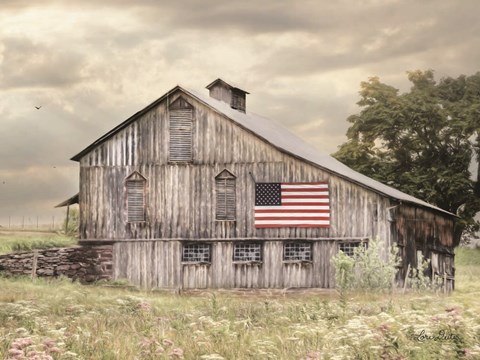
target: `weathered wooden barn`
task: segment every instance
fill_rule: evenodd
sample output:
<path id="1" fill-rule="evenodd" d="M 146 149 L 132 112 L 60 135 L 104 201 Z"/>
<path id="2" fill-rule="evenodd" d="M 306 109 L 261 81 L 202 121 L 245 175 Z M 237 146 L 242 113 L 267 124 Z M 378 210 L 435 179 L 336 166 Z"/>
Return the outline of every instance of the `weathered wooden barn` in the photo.
<path id="1" fill-rule="evenodd" d="M 247 111 L 245 91 L 218 78 L 207 86 L 211 96 L 205 96 L 178 86 L 104 135 L 71 159 L 80 163 L 80 239 L 83 244 L 110 244 L 113 248 L 113 278 L 128 280 L 137 285 L 150 288 L 278 288 L 309 287 L 330 288 L 334 286 L 334 269 L 330 260 L 340 249 L 348 253 L 361 243 L 377 237 L 383 241 L 386 257 L 391 244 L 398 244 L 403 261 L 399 277 L 403 279 L 408 266 L 415 266 L 420 252 L 431 261 L 431 271 L 445 279 L 448 288 L 453 288 L 454 276 L 453 231 L 455 215 L 361 175 L 301 140 L 277 123 Z"/>

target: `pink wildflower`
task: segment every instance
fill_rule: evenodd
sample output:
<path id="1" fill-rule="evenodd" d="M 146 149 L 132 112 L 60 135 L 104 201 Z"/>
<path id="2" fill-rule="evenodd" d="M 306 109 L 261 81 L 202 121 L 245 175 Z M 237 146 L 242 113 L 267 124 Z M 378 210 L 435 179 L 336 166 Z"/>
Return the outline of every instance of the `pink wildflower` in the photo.
<path id="1" fill-rule="evenodd" d="M 316 360 L 320 359 L 320 352 L 312 351 L 311 351 L 307 353 L 305 360 Z"/>
<path id="2" fill-rule="evenodd" d="M 179 348 L 174 348 L 170 354 L 168 355 L 175 357 L 182 359 L 183 359 L 183 350 Z"/>
<path id="3" fill-rule="evenodd" d="M 23 350 L 21 350 L 17 348 L 11 348 L 13 349 L 9 349 L 8 354 L 13 356 L 15 357 L 19 356 L 23 356 L 24 353 Z"/>
<path id="4" fill-rule="evenodd" d="M 56 342 L 54 340 L 50 339 L 45 339 L 43 342 L 44 347 L 49 348 L 54 347 L 56 346 Z"/>
<path id="5" fill-rule="evenodd" d="M 62 351 L 57 347 L 55 346 L 53 347 L 52 347 L 46 350 L 50 353 L 58 353 Z"/>
<path id="6" fill-rule="evenodd" d="M 138 308 L 143 311 L 147 312 L 151 310 L 151 305 L 149 303 L 145 302 L 142 302 L 138 304 Z"/>
<path id="7" fill-rule="evenodd" d="M 32 339 L 30 338 L 18 338 L 17 340 L 16 338 L 12 344 L 12 347 L 15 348 L 19 349 L 23 349 L 27 347 L 33 343 Z"/>
<path id="8" fill-rule="evenodd" d="M 169 339 L 165 339 L 162 341 L 163 345 L 167 346 L 171 346 L 175 343 L 171 340 Z"/>

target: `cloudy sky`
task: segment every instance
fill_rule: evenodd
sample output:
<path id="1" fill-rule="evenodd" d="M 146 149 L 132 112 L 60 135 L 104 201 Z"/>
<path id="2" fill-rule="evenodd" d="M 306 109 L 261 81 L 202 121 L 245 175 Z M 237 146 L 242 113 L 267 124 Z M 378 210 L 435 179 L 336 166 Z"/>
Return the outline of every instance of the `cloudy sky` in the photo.
<path id="1" fill-rule="evenodd" d="M 359 83 L 376 74 L 383 81 L 402 90 L 407 90 L 406 70 L 434 68 L 437 77 L 470 75 L 480 70 L 480 14 L 477 0 L 356 0 L 297 0 L 293 1 L 257 0 L 227 1 L 205 0 L 170 1 L 154 0 L 0 0 L 0 224 L 27 222 L 51 222 L 54 215 L 58 222 L 65 212 L 52 207 L 78 191 L 78 164 L 69 159 L 103 134 L 178 84 L 194 90 L 207 92 L 205 86 L 219 76 L 240 85 L 248 92 L 247 105 L 249 110 L 278 121 L 321 150 L 331 153 L 346 139 L 347 116 L 357 111 Z"/>

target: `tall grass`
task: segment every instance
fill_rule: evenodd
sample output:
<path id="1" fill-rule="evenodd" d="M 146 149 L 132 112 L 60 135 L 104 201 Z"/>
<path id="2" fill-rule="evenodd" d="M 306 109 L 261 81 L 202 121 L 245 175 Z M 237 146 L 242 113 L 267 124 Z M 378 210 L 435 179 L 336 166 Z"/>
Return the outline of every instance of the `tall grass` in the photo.
<path id="1" fill-rule="evenodd" d="M 42 249 L 54 247 L 68 247 L 76 244 L 77 240 L 73 237 L 65 236 L 53 233 L 31 232 L 0 232 L 0 254 L 4 254 L 19 251 L 29 251 L 33 249 Z"/>
<path id="2" fill-rule="evenodd" d="M 249 297 L 210 292 L 200 296 L 177 295 L 152 291 L 138 291 L 101 286 L 82 286 L 67 279 L 41 280 L 0 278 L 0 359 L 48 359 L 48 355 L 55 359 L 248 359 L 480 359 L 480 307 L 478 290 L 469 290 L 470 283 L 463 270 L 471 266 L 475 275 L 480 275 L 480 265 L 463 265 L 461 261 L 457 268 L 458 286 L 461 290 L 447 296 L 423 293 L 413 293 L 405 295 L 355 294 L 342 307 L 337 299 L 323 298 L 312 294 L 301 297 L 254 295 Z"/>
<path id="3" fill-rule="evenodd" d="M 480 248 L 471 249 L 462 247 L 458 247 L 455 252 L 455 261 L 456 271 L 455 278 L 456 294 L 460 293 L 477 294 L 477 298 L 480 297 Z"/>

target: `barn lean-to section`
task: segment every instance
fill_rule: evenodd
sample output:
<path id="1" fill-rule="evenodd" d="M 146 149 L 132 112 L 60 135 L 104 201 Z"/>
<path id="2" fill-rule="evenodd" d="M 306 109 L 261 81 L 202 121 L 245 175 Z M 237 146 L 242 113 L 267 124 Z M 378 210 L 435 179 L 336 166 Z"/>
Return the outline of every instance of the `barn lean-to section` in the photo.
<path id="1" fill-rule="evenodd" d="M 415 260 L 411 248 L 422 245 L 426 255 L 434 254 L 442 265 L 445 249 L 452 249 L 452 216 L 432 206 L 427 207 L 420 201 L 410 207 L 429 220 L 433 233 L 418 230 L 413 234 L 408 233 L 410 217 L 401 215 L 411 210 L 402 199 L 382 192 L 383 188 L 375 182 L 369 182 L 350 169 L 346 170 L 329 157 L 316 159 L 315 149 L 296 146 L 297 139 L 266 119 L 247 113 L 245 107 L 245 92 L 220 80 L 209 85 L 211 95 L 220 99 L 207 98 L 177 86 L 164 96 L 117 127 L 73 158 L 80 163 L 80 237 L 82 242 L 113 243 L 113 270 L 115 278 L 125 278 L 138 286 L 166 288 L 247 288 L 334 287 L 334 272 L 330 260 L 340 248 L 376 237 L 383 241 L 386 251 L 391 244 L 404 242 L 407 263 Z M 255 228 L 255 183 L 310 183 L 323 182 L 328 184 L 330 224 L 325 227 L 291 227 Z M 434 252 L 426 250 L 435 241 L 439 244 Z M 438 265 L 438 271 L 447 271 Z M 227 101 L 234 93 L 236 98 Z"/>

